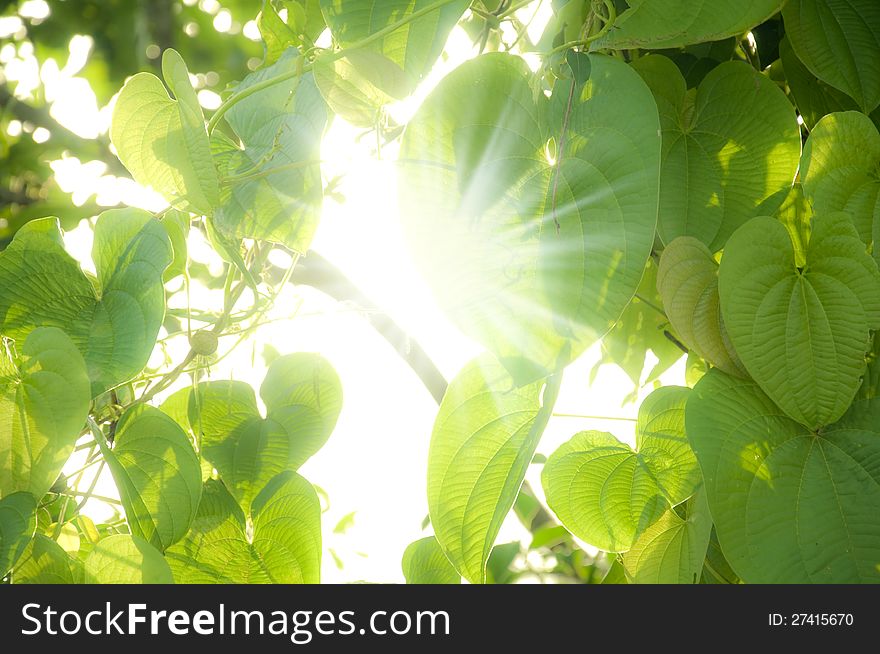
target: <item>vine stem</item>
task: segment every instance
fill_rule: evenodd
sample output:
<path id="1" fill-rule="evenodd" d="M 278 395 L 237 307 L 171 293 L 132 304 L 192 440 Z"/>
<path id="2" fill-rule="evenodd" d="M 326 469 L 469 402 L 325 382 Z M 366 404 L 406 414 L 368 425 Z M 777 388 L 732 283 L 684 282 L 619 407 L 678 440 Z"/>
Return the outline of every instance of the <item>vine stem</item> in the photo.
<path id="1" fill-rule="evenodd" d="M 344 57 L 351 52 L 368 46 L 400 28 L 418 19 L 457 0 L 439 0 L 426 6 L 372 34 L 347 48 L 319 56 L 315 60 L 319 59 L 324 63 L 330 63 Z M 265 89 L 294 78 L 312 70 L 315 62 L 313 61 L 295 70 L 264 80 L 238 92 L 231 96 L 219 106 L 208 122 L 207 130 L 210 134 L 228 110 L 242 100 Z"/>

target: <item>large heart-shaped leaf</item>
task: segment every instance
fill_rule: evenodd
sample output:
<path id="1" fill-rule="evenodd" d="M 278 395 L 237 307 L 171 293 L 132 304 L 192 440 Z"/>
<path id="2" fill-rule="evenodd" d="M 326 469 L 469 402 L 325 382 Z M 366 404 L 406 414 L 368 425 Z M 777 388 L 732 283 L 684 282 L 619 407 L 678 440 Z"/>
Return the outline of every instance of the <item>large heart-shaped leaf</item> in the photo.
<path id="1" fill-rule="evenodd" d="M 407 584 L 459 584 L 462 578 L 447 558 L 435 537 L 430 536 L 415 541 L 408 546 L 404 552 L 402 560 L 402 569 Z"/>
<path id="2" fill-rule="evenodd" d="M 880 240 L 880 159 L 880 134 L 870 119 L 862 113 L 850 111 L 828 115 L 819 122 L 810 134 L 804 148 L 800 174 L 805 194 L 818 214 L 844 210 L 850 214 L 862 240 L 873 247 L 874 258 L 880 259 L 880 247 L 874 243 Z"/>
<path id="3" fill-rule="evenodd" d="M 308 481 L 291 471 L 276 476 L 255 499 L 251 507 L 252 529 L 248 527 L 241 509 L 220 481 L 212 480 L 206 481 L 198 514 L 185 538 L 167 550 L 166 555 L 178 583 L 318 583 L 320 579 L 321 542 L 320 505 L 314 489 Z"/>
<path id="4" fill-rule="evenodd" d="M 363 78 L 364 82 L 381 93 L 399 99 L 409 95 L 441 54 L 449 34 L 470 4 L 469 0 L 451 0 L 440 5 L 434 0 L 320 0 L 321 9 L 336 44 L 343 49 L 352 49 L 354 55 L 345 59 L 337 70 L 351 69 Z M 416 13 L 420 16 L 408 21 L 367 46 L 352 48 L 364 39 L 401 21 L 405 21 Z M 332 77 L 325 75 L 321 91 L 332 90 Z M 367 92 L 364 97 L 382 98 L 373 92 Z M 348 108 L 344 102 L 338 106 L 344 111 Z M 350 79 L 353 75 L 343 75 L 342 79 Z M 342 113 L 343 117 L 348 118 L 349 113 Z"/>
<path id="5" fill-rule="evenodd" d="M 0 501 L 0 578 L 4 577 L 15 564 L 33 537 L 36 526 L 36 518 L 35 514 L 37 503 L 32 494 L 25 492 L 17 492 L 4 496 Z"/>
<path id="6" fill-rule="evenodd" d="M 558 82 L 551 101 L 531 88 L 529 67 L 518 57 L 492 53 L 464 63 L 441 81 L 406 128 L 399 159 L 402 222 L 416 260 L 443 308 L 460 328 L 490 349 L 521 384 L 543 377 L 577 356 L 612 326 L 636 290 L 652 245 L 656 220 L 659 159 L 659 126 L 652 97 L 642 81 L 623 62 L 601 55 L 573 55 L 571 79 Z"/>
<path id="7" fill-rule="evenodd" d="M 635 451 L 607 432 L 589 431 L 579 433 L 560 447 L 547 459 L 542 474 L 542 481 L 549 506 L 572 533 L 590 544 L 610 552 L 628 551 L 640 535 L 660 518 L 668 508 L 684 501 L 693 494 L 699 482 L 699 471 L 684 432 L 684 408 L 690 389 L 671 386 L 660 388 L 647 397 L 639 408 Z"/>
<path id="8" fill-rule="evenodd" d="M 20 584 L 75 584 L 82 569 L 82 564 L 77 560 L 73 559 L 52 539 L 44 535 L 37 533 L 27 546 L 16 566 L 13 573 L 13 583 Z"/>
<path id="9" fill-rule="evenodd" d="M 657 286 L 668 318 L 682 342 L 704 359 L 732 375 L 745 376 L 745 371 L 734 350 L 722 320 L 718 290 L 718 266 L 707 247 L 700 241 L 692 237 L 683 236 L 672 240 L 662 253 L 657 276 Z"/>
<path id="10" fill-rule="evenodd" d="M 880 5 L 874 0 L 788 0 L 782 11 L 786 33 L 793 49 L 800 60 L 816 77 L 849 95 L 866 114 L 880 105 Z"/>
<path id="11" fill-rule="evenodd" d="M 786 228 L 779 221 L 766 217 L 757 217 L 735 232 L 726 246 L 719 273 L 719 292 L 725 325 L 739 357 L 754 380 L 787 415 L 810 428 L 832 423 L 843 415 L 857 391 L 866 364 L 864 355 L 869 348 L 869 330 L 880 328 L 880 273 L 875 262 L 867 253 L 847 213 L 815 215 L 803 269 L 796 265 L 792 243 Z"/>
<path id="12" fill-rule="evenodd" d="M 657 102 L 663 134 L 663 144 L 658 231 L 665 244 L 679 236 L 693 236 L 704 242 L 713 251 L 720 250 L 731 233 L 753 216 L 773 213 L 782 202 L 796 174 L 800 155 L 800 134 L 794 109 L 781 91 L 770 79 L 743 62 L 725 62 L 709 72 L 696 90 L 688 90 L 683 76 L 672 61 L 660 55 L 650 55 L 636 60 L 633 66 L 651 88 Z"/>
<path id="13" fill-rule="evenodd" d="M 429 449 L 427 478 L 429 511 L 436 538 L 446 555 L 461 575 L 473 583 L 483 583 L 486 578 L 486 564 L 502 522 L 512 507 L 551 411 L 554 399 L 545 393 L 542 407 L 541 389 L 545 384 L 538 382 L 517 388 L 507 371 L 490 355 L 482 355 L 469 363 L 451 382 L 443 399 L 435 421 Z"/>
<path id="14" fill-rule="evenodd" d="M 0 318 L 0 334 L 22 341 L 34 328 L 44 326 L 58 327 L 68 335 L 80 351 L 88 369 L 92 395 L 96 396 L 139 373 L 148 360 L 164 317 L 165 303 L 162 273 L 172 260 L 172 249 L 165 227 L 148 212 L 131 208 L 109 210 L 102 213 L 96 224 L 92 254 L 97 271 L 97 281 L 90 280 L 65 250 L 58 219 L 47 218 L 31 221 L 19 230 L 10 246 L 0 256 Z"/>
<path id="15" fill-rule="evenodd" d="M 684 517 L 680 516 L 675 509 L 669 508 L 660 518 L 641 533 L 629 551 L 621 555 L 622 563 L 631 584 L 693 584 L 699 582 L 710 539 L 713 524 L 704 489 L 700 489 L 684 504 Z"/>
<path id="16" fill-rule="evenodd" d="M 320 147 L 328 116 L 326 105 L 318 92 L 312 74 L 304 74 L 270 86 L 242 99 L 228 110 L 224 117 L 240 139 L 242 147 L 226 139 L 224 145 L 215 142 L 215 154 L 220 171 L 224 175 L 221 204 L 214 213 L 213 224 L 221 233 L 234 238 L 252 238 L 277 242 L 303 254 L 308 249 L 318 223 L 323 196 L 320 166 Z M 301 63 L 295 49 L 289 49 L 277 63 L 248 75 L 234 90 L 241 93 L 267 79 L 294 72 Z"/>
<path id="17" fill-rule="evenodd" d="M 200 461 L 186 435 L 174 420 L 158 409 L 139 403 L 126 411 L 117 423 L 114 449 L 101 448 L 119 490 L 127 521 L 133 534 L 141 537 L 163 551 L 184 536 L 198 509 L 202 485 Z"/>
<path id="18" fill-rule="evenodd" d="M 35 328 L 20 345 L 19 357 L 10 358 L 9 351 L 0 352 L 0 497 L 5 497 L 17 491 L 28 491 L 36 498 L 42 498 L 56 480 L 72 451 L 88 414 L 90 398 L 88 375 L 84 361 L 73 343 L 61 330 L 51 327 Z"/>
<path id="19" fill-rule="evenodd" d="M 169 566 L 160 551 L 138 536 L 126 534 L 116 534 L 104 538 L 95 545 L 84 561 L 84 582 L 90 584 L 173 584 L 174 580 Z"/>
<path id="20" fill-rule="evenodd" d="M 711 510 L 722 549 L 733 570 L 747 583 L 848 583 L 880 581 L 880 521 L 880 399 L 858 400 L 839 422 L 813 432 L 783 415 L 754 382 L 732 378 L 719 371 L 711 371 L 696 385 L 686 411 L 687 434 L 702 469 Z"/>
<path id="21" fill-rule="evenodd" d="M 165 81 L 176 98 L 171 98 L 159 78 L 150 73 L 141 72 L 128 79 L 117 97 L 113 112 L 110 135 L 120 160 L 138 182 L 161 193 L 174 207 L 208 215 L 219 202 L 218 180 L 212 160 L 203 114 L 183 60 L 174 49 L 166 49 L 162 59 L 162 70 Z"/>
<path id="22" fill-rule="evenodd" d="M 296 470 L 325 444 L 334 428 L 342 405 L 342 388 L 336 372 L 326 360 L 315 354 L 297 353 L 277 358 L 270 366 L 260 390 L 266 409 L 266 418 L 261 416 L 252 387 L 246 383 L 234 381 L 205 382 L 199 385 L 199 394 L 190 396 L 190 421 L 199 438 L 201 453 L 217 470 L 230 491 L 243 506 L 247 507 L 269 480 L 284 470 Z"/>
<path id="23" fill-rule="evenodd" d="M 739 35 L 762 23 L 778 11 L 784 0 L 751 0 L 747 3 L 737 0 L 627 0 L 628 8 L 618 16 L 607 35 L 593 44 L 593 48 L 614 48 L 621 49 L 644 48 L 671 48 L 709 41 L 716 41 L 732 36 Z"/>

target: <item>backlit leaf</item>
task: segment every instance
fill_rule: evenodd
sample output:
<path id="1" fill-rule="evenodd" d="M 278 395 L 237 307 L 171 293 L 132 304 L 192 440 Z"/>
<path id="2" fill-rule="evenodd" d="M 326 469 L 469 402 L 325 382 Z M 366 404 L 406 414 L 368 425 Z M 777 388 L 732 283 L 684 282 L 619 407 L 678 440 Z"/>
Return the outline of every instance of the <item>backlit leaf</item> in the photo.
<path id="1" fill-rule="evenodd" d="M 91 584 L 170 584 L 174 583 L 170 568 L 160 552 L 146 541 L 137 536 L 125 534 L 116 534 L 105 538 L 98 542 L 87 556 L 84 563 L 84 582 Z"/>
<path id="2" fill-rule="evenodd" d="M 36 518 L 35 513 L 37 505 L 32 494 L 25 492 L 17 492 L 4 496 L 0 501 L 0 578 L 4 577 L 9 570 L 13 567 L 31 540 L 36 526 Z"/>
<path id="3" fill-rule="evenodd" d="M 405 550 L 402 561 L 402 568 L 407 584 L 458 584 L 461 580 L 460 575 L 446 557 L 435 537 L 431 536 L 412 542 Z"/>

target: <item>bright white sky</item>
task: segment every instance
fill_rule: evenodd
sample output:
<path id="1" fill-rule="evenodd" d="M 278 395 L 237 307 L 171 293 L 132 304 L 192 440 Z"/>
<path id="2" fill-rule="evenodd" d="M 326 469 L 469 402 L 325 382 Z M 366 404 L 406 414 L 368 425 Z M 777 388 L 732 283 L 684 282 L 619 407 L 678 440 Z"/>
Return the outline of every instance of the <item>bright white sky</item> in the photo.
<path id="1" fill-rule="evenodd" d="M 427 513 L 426 492 L 427 449 L 437 405 L 415 375 L 359 313 L 308 288 L 294 290 L 288 285 L 280 296 L 271 318 L 296 317 L 272 322 L 212 370 L 212 379 L 243 379 L 258 389 L 265 372 L 261 351 L 267 343 L 283 354 L 298 351 L 317 351 L 331 361 L 341 377 L 345 399 L 338 425 L 326 446 L 299 471 L 328 494 L 329 505 L 324 516 L 325 547 L 323 581 L 401 582 L 400 560 L 406 545 L 424 535 L 420 526 Z M 482 349 L 463 335 L 442 315 L 415 269 L 402 240 L 396 201 L 395 144 L 384 148 L 378 160 L 373 138 L 356 139 L 360 132 L 337 118 L 327 134 L 322 150 L 325 178 L 344 175 L 340 188 L 346 202 L 325 201 L 321 224 L 313 248 L 335 263 L 424 347 L 448 380 L 468 361 Z M 98 107 L 86 80 L 76 77 L 91 48 L 91 38 L 75 36 L 68 62 L 47 62 L 40 71 L 29 47 L 5 46 L 0 53 L 7 77 L 19 81 L 18 95 L 25 96 L 41 77 L 56 120 L 86 137 L 106 132 L 111 107 Z M 556 408 L 557 413 L 635 418 L 637 404 L 619 406 L 632 387 L 623 371 L 605 365 L 591 387 L 588 374 L 600 355 L 597 345 L 569 367 Z M 104 164 L 67 159 L 54 165 L 59 184 L 80 204 L 95 192 L 99 202 L 111 205 L 122 199 L 155 211 L 166 205 L 161 198 L 129 181 L 103 176 Z M 551 420 L 538 450 L 546 455 L 578 431 L 589 428 L 610 431 L 623 441 L 634 442 L 634 422 L 557 416 Z M 405 120 L 442 76 L 475 54 L 466 35 L 457 27 L 447 46 L 447 54 L 412 98 L 389 110 L 396 119 Z M 86 222 L 66 236 L 70 253 L 90 268 L 91 227 Z M 190 257 L 219 268 L 221 262 L 195 231 L 190 239 Z M 526 536 L 512 514 L 503 527 L 498 543 Z M 549 17 L 549 0 L 543 0 L 529 34 L 537 37 Z M 219 304 L 220 294 L 195 287 L 192 305 Z M 684 360 L 663 376 L 663 384 L 684 384 Z M 218 3 L 203 3 L 216 16 L 215 27 L 230 29 Z M 95 520 L 107 515 L 107 505 L 93 500 L 85 509 Z M 105 472 L 97 487 L 100 494 L 116 496 L 111 477 Z M 332 533 L 339 520 L 354 511 L 354 525 L 343 534 Z M 168 344 L 177 361 L 188 349 L 184 338 Z M 532 466 L 528 478 L 540 493 L 539 466 Z M 216 106 L 217 97 L 210 93 L 199 95 L 206 108 Z M 345 565 L 340 570 L 326 548 L 333 548 Z M 523 21 L 537 9 L 534 4 L 519 10 Z M 0 23 L 0 32 L 15 33 L 19 26 Z M 39 14 L 42 0 L 31 0 L 31 9 Z M 245 36 L 255 36 L 250 24 L 243 26 Z M 221 353 L 233 343 L 225 338 L 220 347 Z M 81 462 L 73 459 L 67 470 L 77 469 Z M 38 141 L 48 136 L 35 131 L 32 136 Z M 179 283 L 171 283 L 169 291 L 179 290 Z M 182 306 L 179 295 L 171 304 Z M 651 391 L 643 388 L 639 400 Z"/>

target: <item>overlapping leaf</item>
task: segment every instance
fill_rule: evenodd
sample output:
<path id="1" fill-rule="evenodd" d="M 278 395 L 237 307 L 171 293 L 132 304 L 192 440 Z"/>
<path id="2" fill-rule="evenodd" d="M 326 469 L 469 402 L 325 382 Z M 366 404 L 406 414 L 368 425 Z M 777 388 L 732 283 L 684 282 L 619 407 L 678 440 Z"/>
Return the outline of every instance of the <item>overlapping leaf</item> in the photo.
<path id="1" fill-rule="evenodd" d="M 593 431 L 581 432 L 557 449 L 545 463 L 542 479 L 548 505 L 571 532 L 588 543 L 609 552 L 623 552 L 629 550 L 640 536 L 663 515 L 668 508 L 684 501 L 694 493 L 699 482 L 699 470 L 684 433 L 684 406 L 690 390 L 686 388 L 669 386 L 654 391 L 640 406 L 635 451 L 609 433 Z"/>
<path id="2" fill-rule="evenodd" d="M 163 53 L 162 68 L 165 81 L 175 97 L 171 98 L 162 82 L 154 74 L 142 72 L 130 77 L 116 98 L 109 135 L 119 157 L 136 181 L 159 192 L 175 207 L 201 214 L 209 214 L 220 201 L 217 175 L 211 157 L 209 142 L 202 112 L 184 61 L 174 49 L 168 49 Z"/>
<path id="3" fill-rule="evenodd" d="M 320 0 L 320 5 L 335 42 L 339 47 L 351 50 L 344 58 L 331 62 L 316 61 L 315 70 L 319 88 L 333 111 L 354 124 L 369 126 L 375 125 L 378 108 L 394 99 L 401 99 L 409 95 L 441 54 L 449 34 L 469 4 L 468 0 L 452 0 L 433 10 L 429 9 L 437 0 Z M 427 12 L 363 47 L 352 48 L 372 35 L 423 10 Z"/>
<path id="4" fill-rule="evenodd" d="M 71 340 L 59 329 L 52 327 L 35 328 L 23 341 L 17 343 L 19 358 L 11 359 L 8 352 L 0 352 L 0 499 L 19 491 L 27 491 L 36 498 L 42 498 L 56 480 L 72 451 L 88 414 L 90 398 L 88 375 L 84 361 Z M 0 259 L 1 268 L 5 259 Z"/>
<path id="5" fill-rule="evenodd" d="M 435 537 L 430 536 L 413 542 L 405 550 L 402 560 L 402 569 L 407 584 L 459 584 L 462 578 L 446 557 Z"/>
<path id="6" fill-rule="evenodd" d="M 692 237 L 682 236 L 672 240 L 662 253 L 657 277 L 657 286 L 668 318 L 682 342 L 704 359 L 731 374 L 745 377 L 745 371 L 734 350 L 722 320 L 718 291 L 718 266 L 707 247 L 700 241 Z"/>
<path id="7" fill-rule="evenodd" d="M 810 134 L 804 148 L 800 174 L 805 194 L 816 212 L 822 214 L 843 210 L 849 213 L 863 242 L 872 246 L 875 258 L 880 259 L 880 248 L 874 242 L 880 240 L 880 151 L 880 134 L 870 119 L 862 113 L 850 111 L 828 115 L 819 122 Z"/>
<path id="8" fill-rule="evenodd" d="M 715 41 L 743 33 L 760 24 L 777 12 L 785 0 L 752 0 L 745 5 L 741 0 L 627 0 L 628 8 L 618 16 L 607 36 L 593 43 L 593 48 L 669 48 L 710 41 Z"/>
<path id="9" fill-rule="evenodd" d="M 202 485 L 200 462 L 185 433 L 174 420 L 158 409 L 141 404 L 132 406 L 119 420 L 116 427 L 115 446 L 112 451 L 104 448 L 103 454 L 114 477 L 132 533 L 143 538 L 159 549 L 164 550 L 184 536 L 198 509 Z"/>
<path id="10" fill-rule="evenodd" d="M 794 110 L 784 95 L 771 80 L 743 62 L 725 62 L 709 72 L 696 90 L 688 91 L 684 79 L 676 66 L 666 57 L 651 55 L 637 60 L 633 66 L 651 88 L 657 102 L 663 134 L 663 146 L 658 233 L 666 244 L 678 236 L 692 236 L 704 242 L 713 252 L 722 248 L 729 235 L 749 219 L 757 215 L 770 214 L 779 207 L 795 177 L 800 155 L 800 134 Z"/>
<path id="11" fill-rule="evenodd" d="M 277 358 L 270 367 L 259 391 L 267 410 L 265 419 L 261 416 L 251 385 L 236 381 L 216 381 L 200 383 L 198 396 L 192 394 L 189 401 L 190 422 L 199 437 L 202 456 L 216 468 L 231 492 L 245 508 L 270 480 L 284 470 L 295 470 L 323 446 L 335 426 L 342 404 L 342 391 L 339 379 L 331 365 L 317 354 L 296 353 Z"/>
<path id="12" fill-rule="evenodd" d="M 320 579 L 321 542 L 320 505 L 314 489 L 305 479 L 292 472 L 285 472 L 272 479 L 254 501 L 250 509 L 253 530 L 248 529 L 242 510 L 220 481 L 212 480 L 206 481 L 198 514 L 188 534 L 184 539 L 167 550 L 166 555 L 178 583 L 317 583 Z"/>
<path id="13" fill-rule="evenodd" d="M 64 249 L 61 231 L 56 218 L 36 219 L 20 229 L 12 243 L 0 256 L 0 328 L 0 333 L 21 342 L 37 326 L 59 327 L 69 336 L 81 353 L 88 369 L 93 397 L 141 372 L 148 359 L 164 317 L 165 301 L 162 276 L 173 257 L 168 235 L 160 222 L 147 212 L 137 209 L 114 209 L 103 212 L 97 221 L 92 253 L 97 271 L 97 281 L 91 281 Z"/>
<path id="14" fill-rule="evenodd" d="M 687 433 L 703 472 L 709 503 L 722 549 L 733 570 L 747 583 L 855 583 L 880 581 L 880 525 L 876 518 L 880 510 L 880 399 L 859 400 L 838 423 L 813 432 L 783 415 L 755 383 L 730 377 L 719 371 L 711 371 L 696 386 L 686 412 Z"/>
<path id="15" fill-rule="evenodd" d="M 858 389 L 865 366 L 865 354 L 869 347 L 869 330 L 880 328 L 880 273 L 874 260 L 868 255 L 847 213 L 833 213 L 815 216 L 804 267 L 797 267 L 789 234 L 779 221 L 766 217 L 755 218 L 737 231 L 727 244 L 719 271 L 719 288 L 723 318 L 735 349 L 751 376 L 788 416 L 812 429 L 832 423 L 843 415 Z"/>
<path id="16" fill-rule="evenodd" d="M 104 538 L 95 545 L 84 561 L 84 582 L 90 584 L 173 584 L 174 580 L 168 564 L 159 551 L 142 538 L 127 534 L 118 534 Z"/>
<path id="17" fill-rule="evenodd" d="M 503 520 L 512 507 L 552 408 L 546 401 L 542 412 L 541 381 L 517 388 L 506 370 L 488 354 L 471 361 L 450 383 L 435 420 L 428 456 L 428 506 L 436 537 L 446 555 L 461 575 L 473 583 L 485 582 L 486 563 Z"/>
<path id="18" fill-rule="evenodd" d="M 35 514 L 37 503 L 32 494 L 25 492 L 17 492 L 4 496 L 0 501 L 0 578 L 4 577 L 12 568 L 32 539 L 36 525 L 36 518 Z"/>
<path id="19" fill-rule="evenodd" d="M 521 58 L 490 53 L 463 64 L 441 81 L 406 128 L 400 152 L 402 222 L 415 258 L 444 310 L 464 332 L 486 345 L 521 383 L 532 381 L 570 361 L 610 328 L 637 289 L 652 243 L 656 219 L 659 158 L 658 123 L 652 96 L 637 75 L 619 61 L 600 55 L 573 55 L 571 79 L 558 82 L 552 100 L 531 91 L 529 70 Z"/>
<path id="20" fill-rule="evenodd" d="M 700 489 L 685 504 L 685 517 L 679 516 L 675 509 L 669 509 L 637 538 L 631 549 L 622 555 L 622 563 L 631 584 L 693 584 L 699 582 L 712 530 L 712 519 L 704 491 Z"/>
<path id="21" fill-rule="evenodd" d="M 308 249 L 318 223 L 323 195 L 320 168 L 320 145 L 328 119 L 327 108 L 316 88 L 313 75 L 306 73 L 272 85 L 239 101 L 226 112 L 225 118 L 240 139 L 241 145 L 221 136 L 214 136 L 214 155 L 223 177 L 222 202 L 213 215 L 213 224 L 221 233 L 234 238 L 253 238 L 277 242 L 303 254 Z M 274 64 L 250 74 L 233 91 L 240 93 L 267 79 L 294 73 L 302 63 L 295 49 L 290 49 Z"/>
<path id="22" fill-rule="evenodd" d="M 816 77 L 849 95 L 866 114 L 880 105 L 880 5 L 874 0 L 788 0 L 782 11 L 787 36 L 796 55 Z"/>
<path id="23" fill-rule="evenodd" d="M 18 562 L 13 573 L 13 583 L 20 584 L 73 584 L 77 582 L 77 576 L 82 570 L 82 564 L 78 561 L 71 558 L 55 541 L 44 535 L 37 533 L 28 545 Z"/>

